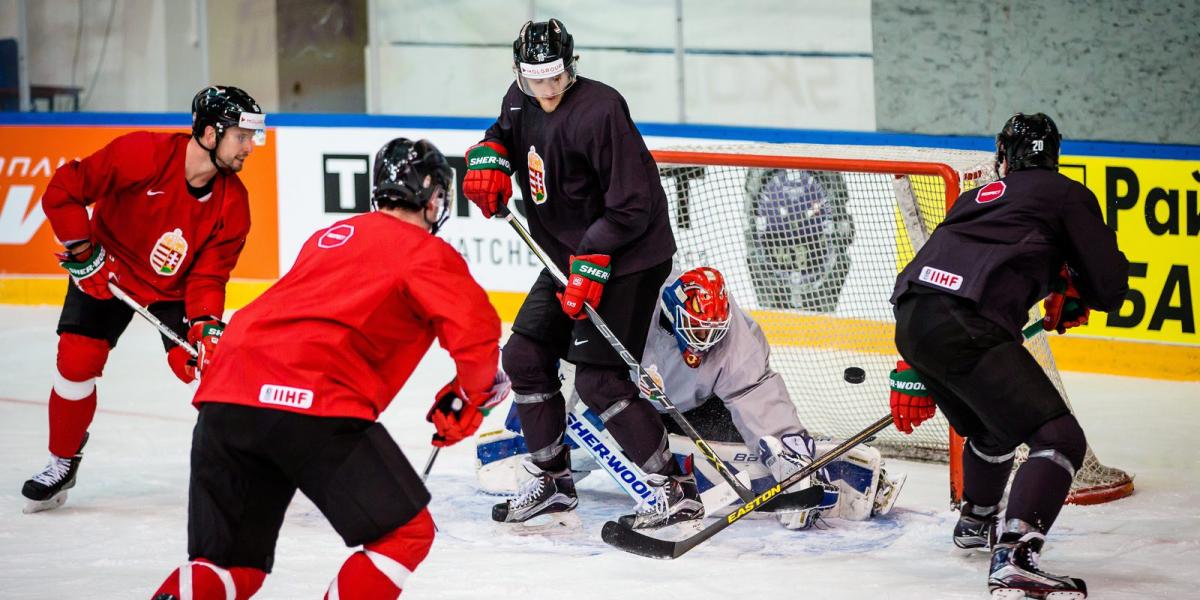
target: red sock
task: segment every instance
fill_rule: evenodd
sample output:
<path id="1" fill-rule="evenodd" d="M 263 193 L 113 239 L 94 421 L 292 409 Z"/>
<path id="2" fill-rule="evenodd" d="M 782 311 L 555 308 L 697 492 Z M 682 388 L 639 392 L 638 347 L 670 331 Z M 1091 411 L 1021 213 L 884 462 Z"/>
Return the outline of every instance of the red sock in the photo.
<path id="1" fill-rule="evenodd" d="M 97 405 L 97 395 L 94 387 L 90 394 L 79 400 L 64 399 L 56 389 L 52 389 L 49 401 L 49 449 L 52 454 L 61 457 L 72 457 L 79 451 L 84 435 L 93 419 Z"/>
<path id="2" fill-rule="evenodd" d="M 235 567 L 224 569 L 203 558 L 199 558 L 174 570 L 153 595 L 170 594 L 180 599 L 201 600 L 227 600 L 231 591 L 235 600 L 248 600 L 259 590 L 266 576 L 264 571 L 247 567 Z"/>
<path id="3" fill-rule="evenodd" d="M 96 409 L 96 392 L 95 379 L 101 376 L 110 348 L 107 341 L 70 333 L 64 333 L 59 336 L 56 364 L 57 371 L 49 402 L 49 416 L 50 424 L 49 449 L 52 454 L 61 457 L 72 457 L 79 451 L 84 435 L 93 419 Z"/>
<path id="4" fill-rule="evenodd" d="M 395 600 L 400 596 L 406 579 L 426 557 L 432 544 L 435 532 L 434 523 L 427 509 L 423 509 L 415 518 L 380 539 L 365 545 L 362 550 L 352 555 L 344 564 L 325 595 L 325 600 Z"/>

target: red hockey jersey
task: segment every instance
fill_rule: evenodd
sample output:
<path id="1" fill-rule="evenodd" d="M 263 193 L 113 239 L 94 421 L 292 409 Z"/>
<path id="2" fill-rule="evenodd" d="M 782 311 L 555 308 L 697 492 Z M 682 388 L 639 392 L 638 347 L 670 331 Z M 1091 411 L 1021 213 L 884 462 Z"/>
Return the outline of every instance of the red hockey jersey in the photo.
<path id="1" fill-rule="evenodd" d="M 375 419 L 390 404 L 436 337 L 455 361 L 459 380 L 468 395 L 476 397 L 490 388 L 498 367 L 500 322 L 483 289 L 469 274 L 465 261 L 450 245 L 420 228 L 383 213 L 375 212 L 352 217 L 313 234 L 304 244 L 292 269 L 266 292 L 232 317 L 197 391 L 194 403 L 219 402 L 278 409 L 317 416 Z"/>
<path id="2" fill-rule="evenodd" d="M 143 305 L 164 300 L 185 300 L 187 317 L 223 314 L 226 284 L 244 246 L 250 225 L 247 191 L 236 175 L 216 174 L 211 194 L 198 200 L 188 193 L 184 164 L 189 134 L 137 132 L 121 136 L 87 158 L 63 164 L 54 174 L 43 197 L 42 206 L 58 239 L 65 243 L 85 239 L 97 241 L 117 260 L 114 269 L 118 285 Z M 93 206 L 91 219 L 84 207 Z"/>

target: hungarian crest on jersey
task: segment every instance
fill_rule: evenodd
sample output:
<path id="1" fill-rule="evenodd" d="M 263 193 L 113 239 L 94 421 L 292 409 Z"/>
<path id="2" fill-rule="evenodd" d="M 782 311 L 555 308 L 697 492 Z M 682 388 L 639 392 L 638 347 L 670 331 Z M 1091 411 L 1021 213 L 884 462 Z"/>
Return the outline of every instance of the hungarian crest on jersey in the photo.
<path id="1" fill-rule="evenodd" d="M 155 272 L 160 275 L 171 276 L 176 274 L 187 255 L 188 244 L 182 233 L 181 229 L 177 228 L 161 235 L 155 244 L 150 255 L 150 263 Z"/>
<path id="2" fill-rule="evenodd" d="M 543 159 L 537 152 L 535 147 L 531 145 L 527 157 L 527 163 L 529 175 L 530 191 L 534 203 L 540 205 L 545 203 L 548 199 L 545 181 L 545 167 Z"/>

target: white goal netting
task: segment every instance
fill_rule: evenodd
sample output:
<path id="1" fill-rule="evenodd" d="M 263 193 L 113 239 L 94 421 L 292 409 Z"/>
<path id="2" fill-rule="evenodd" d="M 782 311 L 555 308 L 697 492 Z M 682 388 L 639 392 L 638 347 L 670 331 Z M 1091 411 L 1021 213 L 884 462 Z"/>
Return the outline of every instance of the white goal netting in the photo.
<path id="1" fill-rule="evenodd" d="M 889 300 L 897 274 L 945 215 L 947 198 L 996 178 L 990 153 L 893 147 L 749 144 L 676 148 L 655 152 L 679 250 L 676 259 L 682 269 L 708 264 L 724 272 L 733 298 L 756 317 L 772 345 L 772 367 L 783 375 L 805 425 L 817 434 L 846 438 L 889 412 L 888 374 L 899 357 L 894 345 L 894 318 Z M 873 443 L 889 456 L 946 461 L 951 438 L 947 421 L 940 415 L 908 436 L 888 429 Z M 1103 466 L 1089 450 L 1087 461 L 1076 477 L 1073 500 L 1086 502 L 1094 492 L 1132 484 L 1125 472 Z M 1025 343 L 1066 397 L 1045 335 L 1039 333 Z M 842 379 L 847 366 L 861 366 L 869 374 L 865 383 L 851 386 Z"/>

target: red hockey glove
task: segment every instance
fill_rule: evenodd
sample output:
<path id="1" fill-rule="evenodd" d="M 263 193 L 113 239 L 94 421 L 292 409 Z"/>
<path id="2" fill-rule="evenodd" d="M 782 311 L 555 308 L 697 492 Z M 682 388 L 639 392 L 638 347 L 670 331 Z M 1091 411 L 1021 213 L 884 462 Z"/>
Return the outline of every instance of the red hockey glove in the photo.
<path id="1" fill-rule="evenodd" d="M 434 424 L 436 431 L 432 439 L 432 445 L 439 447 L 450 446 L 474 434 L 487 414 L 506 398 L 511 388 L 510 380 L 502 370 L 498 370 L 493 385 L 480 399 L 469 399 L 456 377 L 443 387 L 438 393 L 426 417 L 428 421 Z"/>
<path id="2" fill-rule="evenodd" d="M 61 266 L 68 271 L 75 285 L 86 294 L 100 300 L 108 300 L 114 297 L 108 287 L 109 280 L 112 276 L 112 269 L 115 259 L 108 254 L 100 244 L 87 241 L 73 243 L 65 252 L 56 254 Z"/>
<path id="3" fill-rule="evenodd" d="M 1082 300 L 1075 286 L 1069 268 L 1064 264 L 1057 279 L 1052 286 L 1052 291 L 1046 298 L 1043 303 L 1045 315 L 1043 319 L 1043 329 L 1047 331 L 1057 331 L 1061 336 L 1068 329 L 1088 323 L 1090 309 Z"/>
<path id="4" fill-rule="evenodd" d="M 489 218 L 498 213 L 500 208 L 512 196 L 512 168 L 505 148 L 501 144 L 484 141 L 470 148 L 466 153 L 467 171 L 463 183 L 463 194 L 480 208 L 485 217 Z"/>
<path id="5" fill-rule="evenodd" d="M 585 303 L 594 308 L 598 307 L 602 295 L 603 287 L 608 280 L 611 272 L 610 263 L 610 256 L 602 254 L 570 256 L 570 269 L 566 289 L 557 294 L 564 312 L 573 319 L 579 320 L 586 319 L 587 315 L 583 307 Z"/>
<path id="6" fill-rule="evenodd" d="M 913 428 L 935 415 L 936 406 L 918 375 L 906 362 L 897 360 L 897 368 L 889 374 L 891 390 L 890 403 L 894 424 L 897 430 L 911 435 Z"/>
<path id="7" fill-rule="evenodd" d="M 213 316 L 205 316 L 192 319 L 188 334 L 188 342 L 197 349 L 197 357 L 191 362 L 196 368 L 197 374 L 202 376 L 203 371 L 209 367 L 214 353 L 225 328 L 225 323 Z"/>
<path id="8" fill-rule="evenodd" d="M 196 379 L 195 360 L 183 347 L 177 346 L 173 346 L 167 353 L 167 361 L 172 371 L 179 380 L 186 384 L 190 384 Z"/>

